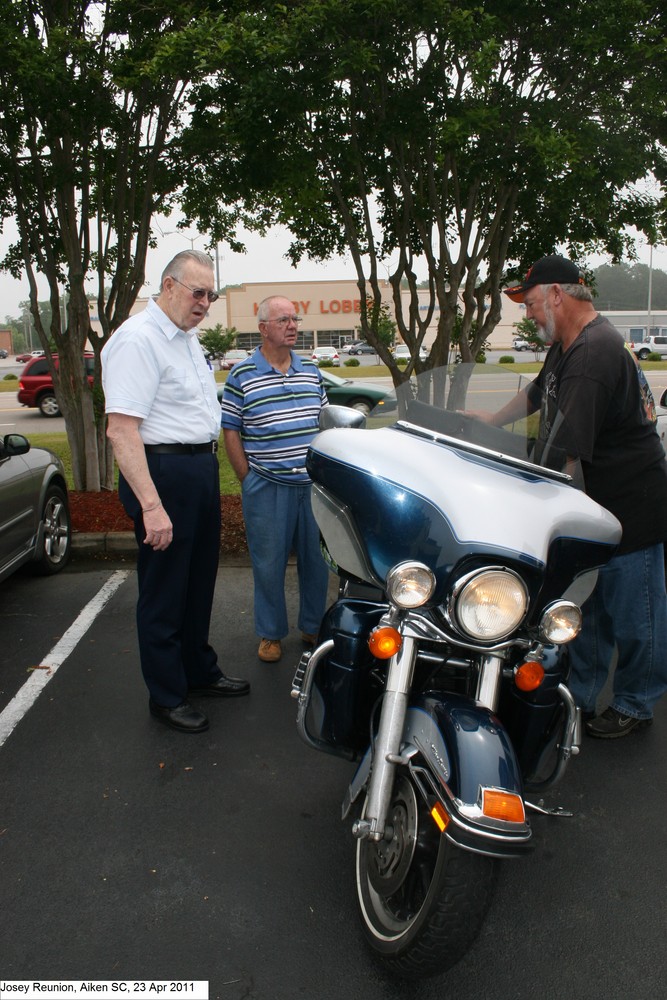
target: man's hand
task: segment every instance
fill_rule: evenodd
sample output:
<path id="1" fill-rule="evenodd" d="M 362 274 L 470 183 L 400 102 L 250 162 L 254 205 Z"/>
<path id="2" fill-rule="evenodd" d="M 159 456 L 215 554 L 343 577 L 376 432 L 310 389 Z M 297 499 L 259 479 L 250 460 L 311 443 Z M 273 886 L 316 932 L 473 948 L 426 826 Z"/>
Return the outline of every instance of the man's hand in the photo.
<path id="1" fill-rule="evenodd" d="M 156 551 L 163 551 L 170 545 L 173 539 L 173 526 L 171 521 L 161 504 L 160 506 L 153 510 L 143 512 L 143 519 L 146 536 L 144 540 L 144 544 L 149 545 Z"/>

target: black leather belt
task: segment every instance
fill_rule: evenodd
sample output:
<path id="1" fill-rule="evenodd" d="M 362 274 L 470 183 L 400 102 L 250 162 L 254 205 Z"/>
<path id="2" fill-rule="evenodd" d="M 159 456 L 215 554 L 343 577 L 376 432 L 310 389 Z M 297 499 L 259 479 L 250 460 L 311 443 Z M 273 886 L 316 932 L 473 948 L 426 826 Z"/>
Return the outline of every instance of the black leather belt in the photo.
<path id="1" fill-rule="evenodd" d="M 148 444 L 144 445 L 146 453 L 153 454 L 195 454 L 204 453 L 215 454 L 218 450 L 218 441 L 211 441 L 206 443 L 188 444 L 171 443 L 167 444 Z"/>

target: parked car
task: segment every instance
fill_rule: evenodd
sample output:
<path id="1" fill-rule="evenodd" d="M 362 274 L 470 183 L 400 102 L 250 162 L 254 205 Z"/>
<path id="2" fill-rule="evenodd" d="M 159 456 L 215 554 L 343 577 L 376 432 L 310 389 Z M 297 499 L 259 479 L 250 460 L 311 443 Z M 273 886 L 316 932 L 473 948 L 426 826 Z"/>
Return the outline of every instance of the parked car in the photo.
<path id="1" fill-rule="evenodd" d="M 234 349 L 226 352 L 220 362 L 220 370 L 230 370 L 239 361 L 247 359 L 249 357 L 249 353 L 245 350 L 239 349 Z"/>
<path id="2" fill-rule="evenodd" d="M 311 355 L 311 360 L 315 361 L 319 364 L 323 361 L 329 362 L 335 366 L 340 366 L 340 357 L 337 350 L 333 347 L 323 346 L 314 349 Z"/>
<path id="3" fill-rule="evenodd" d="M 387 412 L 396 408 L 396 400 L 390 391 L 377 387 L 368 381 L 345 379 L 324 369 L 321 374 L 330 404 L 348 406 L 366 414 L 377 406 L 385 407 Z"/>
<path id="4" fill-rule="evenodd" d="M 403 344 L 399 344 L 394 348 L 393 355 L 395 360 L 404 359 L 410 360 L 411 354 L 409 347 Z M 427 352 L 423 346 L 419 349 L 419 356 L 422 361 L 428 357 Z"/>
<path id="5" fill-rule="evenodd" d="M 31 360 L 33 354 L 29 353 L 23 353 L 16 356 L 16 362 L 22 363 L 26 363 Z"/>
<path id="6" fill-rule="evenodd" d="M 667 336 L 654 336 L 645 341 L 630 343 L 630 348 L 639 360 L 645 360 L 652 353 L 660 354 L 663 357 L 667 357 Z"/>
<path id="7" fill-rule="evenodd" d="M 0 359 L 6 359 L 8 356 L 8 351 L 5 349 L 0 348 Z"/>
<path id="8" fill-rule="evenodd" d="M 515 338 L 513 342 L 513 349 L 519 352 L 524 351 L 539 352 L 543 349 L 544 345 L 531 342 L 522 338 Z"/>
<path id="9" fill-rule="evenodd" d="M 386 406 L 387 412 L 396 408 L 396 400 L 391 390 L 384 389 L 376 386 L 369 381 L 345 379 L 323 368 L 321 374 L 329 403 L 333 405 L 346 406 L 353 408 L 367 415 L 376 407 Z M 217 397 L 221 402 L 224 392 L 224 384 L 219 384 L 217 388 Z"/>
<path id="10" fill-rule="evenodd" d="M 350 355 L 373 354 L 377 354 L 376 349 L 370 344 L 366 342 L 358 342 L 353 345 L 351 345 L 348 352 Z"/>
<path id="11" fill-rule="evenodd" d="M 0 439 L 0 581 L 4 579 L 24 564 L 30 563 L 35 571 L 45 574 L 58 573 L 68 562 L 71 543 L 71 524 L 64 468 L 57 456 L 45 449 L 31 448 L 30 442 L 21 434 L 9 434 Z"/>
<path id="12" fill-rule="evenodd" d="M 46 357 L 37 357 L 30 359 L 19 378 L 19 390 L 17 394 L 18 402 L 25 406 L 38 408 L 44 417 L 56 417 L 61 415 Z M 92 384 L 94 367 L 94 356 L 91 352 L 84 355 L 85 368 L 90 384 Z M 58 356 L 53 354 L 54 363 L 58 368 Z"/>

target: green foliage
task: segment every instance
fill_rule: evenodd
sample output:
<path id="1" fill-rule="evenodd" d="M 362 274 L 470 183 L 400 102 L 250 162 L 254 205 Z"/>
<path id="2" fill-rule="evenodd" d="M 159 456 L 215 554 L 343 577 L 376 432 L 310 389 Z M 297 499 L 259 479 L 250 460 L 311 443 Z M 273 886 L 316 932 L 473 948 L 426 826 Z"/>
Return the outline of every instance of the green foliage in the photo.
<path id="1" fill-rule="evenodd" d="M 15 374 L 11 373 L 7 373 L 3 378 L 4 381 L 16 381 L 19 379 L 18 378 Z"/>
<path id="2" fill-rule="evenodd" d="M 655 236 L 662 202 L 659 184 L 643 195 L 634 184 L 651 170 L 660 182 L 667 174 L 664 134 L 665 17 L 659 4 L 632 0 L 546 7 L 537 13 L 512 5 L 374 0 L 305 0 L 297 4 L 256 3 L 237 12 L 230 4 L 197 39 L 197 54 L 208 75 L 195 89 L 192 121 L 182 140 L 186 211 L 198 225 L 224 235 L 231 211 L 241 206 L 250 226 L 283 223 L 293 234 L 290 259 L 325 259 L 334 253 L 348 254 L 359 280 L 362 303 L 361 332 L 371 341 L 385 275 L 392 286 L 397 330 L 412 352 L 434 316 L 439 326 L 432 363 L 446 363 L 457 310 L 462 307 L 462 355 L 475 357 L 500 318 L 501 284 L 545 253 L 563 245 L 575 258 L 599 249 L 619 258 L 627 249 L 626 224 Z M 424 261 L 428 269 L 425 300 L 417 301 L 417 268 Z M 402 314 L 399 289 L 410 292 L 410 316 Z M 382 356 L 396 377 L 393 359 Z"/>
<path id="3" fill-rule="evenodd" d="M 318 367 L 323 368 L 331 368 L 335 367 L 333 360 L 326 358 L 322 358 L 318 363 Z"/>
<path id="4" fill-rule="evenodd" d="M 499 358 L 499 364 L 514 364 L 515 362 L 514 356 L 510 355 L 504 355 Z"/>
<path id="5" fill-rule="evenodd" d="M 625 263 L 614 265 L 603 265 L 593 272 L 596 305 L 601 311 L 622 310 L 646 310 L 649 296 L 649 267 L 645 264 L 636 263 L 630 264 Z M 653 268 L 651 280 L 651 298 L 652 308 L 659 310 L 667 310 L 667 272 Z"/>
<path id="6" fill-rule="evenodd" d="M 235 346 L 238 331 L 234 328 L 229 329 L 222 326 L 222 324 L 217 324 L 212 328 L 204 328 L 199 335 L 199 339 L 203 349 L 207 355 L 216 358 L 222 358 L 229 349 Z"/>
<path id="7" fill-rule="evenodd" d="M 356 367 L 360 366 L 360 362 L 358 358 L 352 357 L 344 362 L 344 367 Z"/>

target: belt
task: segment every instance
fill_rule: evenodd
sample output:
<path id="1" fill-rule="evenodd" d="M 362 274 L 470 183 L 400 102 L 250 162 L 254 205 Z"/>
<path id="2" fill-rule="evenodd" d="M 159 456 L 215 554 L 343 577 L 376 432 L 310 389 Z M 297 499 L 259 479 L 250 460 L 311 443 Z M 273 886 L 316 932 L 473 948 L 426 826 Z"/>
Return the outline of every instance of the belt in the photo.
<path id="1" fill-rule="evenodd" d="M 202 453 L 215 454 L 218 450 L 218 442 L 214 440 L 205 443 L 189 444 L 170 443 L 166 444 L 148 444 L 144 445 L 146 453 L 151 454 L 187 454 L 192 455 Z"/>

